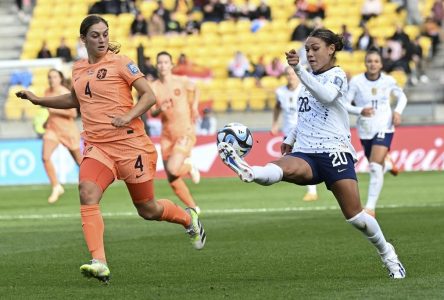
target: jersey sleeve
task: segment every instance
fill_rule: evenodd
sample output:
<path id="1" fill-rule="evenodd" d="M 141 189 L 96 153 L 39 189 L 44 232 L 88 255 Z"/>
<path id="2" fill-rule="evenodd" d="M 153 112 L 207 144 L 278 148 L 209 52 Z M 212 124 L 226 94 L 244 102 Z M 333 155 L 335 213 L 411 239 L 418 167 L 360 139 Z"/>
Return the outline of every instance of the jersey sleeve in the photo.
<path id="1" fill-rule="evenodd" d="M 358 89 L 357 85 L 357 81 L 356 78 L 352 78 L 349 84 L 349 88 L 347 93 L 346 96 L 347 103 L 345 105 L 347 110 L 350 114 L 359 115 L 360 115 L 363 109 L 362 107 L 358 107 L 354 105 L 352 105 L 353 100 L 355 100 L 356 94 Z"/>
<path id="2" fill-rule="evenodd" d="M 144 76 L 141 72 L 137 66 L 132 60 L 125 56 L 121 56 L 120 58 L 119 65 L 119 73 L 123 79 L 127 82 L 130 87 L 134 81 Z"/>

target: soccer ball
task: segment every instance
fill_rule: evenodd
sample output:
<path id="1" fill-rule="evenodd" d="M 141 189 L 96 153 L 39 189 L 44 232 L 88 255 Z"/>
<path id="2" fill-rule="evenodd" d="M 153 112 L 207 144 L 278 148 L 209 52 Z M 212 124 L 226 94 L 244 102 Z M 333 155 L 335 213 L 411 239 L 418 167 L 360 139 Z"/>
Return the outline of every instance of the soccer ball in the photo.
<path id="1" fill-rule="evenodd" d="M 238 123 L 229 123 L 217 132 L 217 145 L 221 142 L 225 142 L 231 145 L 239 156 L 243 157 L 247 155 L 251 149 L 253 145 L 253 137 L 249 129 L 245 125 Z"/>

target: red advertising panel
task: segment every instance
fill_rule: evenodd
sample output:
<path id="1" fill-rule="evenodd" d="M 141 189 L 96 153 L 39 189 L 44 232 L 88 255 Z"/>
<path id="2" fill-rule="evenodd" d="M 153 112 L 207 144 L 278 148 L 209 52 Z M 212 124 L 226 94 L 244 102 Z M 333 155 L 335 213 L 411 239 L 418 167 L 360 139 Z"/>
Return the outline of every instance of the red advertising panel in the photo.
<path id="1" fill-rule="evenodd" d="M 397 128 L 394 137 L 390 153 L 397 167 L 405 171 L 413 171 L 444 170 L 444 125 L 438 125 L 434 126 L 409 126 Z M 222 163 L 218 156 L 216 145 L 216 136 L 199 136 L 192 153 L 192 159 L 199 169 L 203 177 L 221 177 L 234 176 L 234 173 Z M 280 145 L 282 141 L 282 136 L 274 136 L 267 132 L 253 132 L 254 142 L 253 148 L 246 158 L 247 162 L 253 165 L 263 165 L 271 161 L 280 157 Z M 366 172 L 368 165 L 355 129 L 352 129 L 352 142 L 358 154 L 358 161 L 355 169 L 359 172 Z M 158 165 L 158 177 L 164 177 L 163 166 L 159 158 Z M 154 138 L 158 151 L 158 138 Z"/>

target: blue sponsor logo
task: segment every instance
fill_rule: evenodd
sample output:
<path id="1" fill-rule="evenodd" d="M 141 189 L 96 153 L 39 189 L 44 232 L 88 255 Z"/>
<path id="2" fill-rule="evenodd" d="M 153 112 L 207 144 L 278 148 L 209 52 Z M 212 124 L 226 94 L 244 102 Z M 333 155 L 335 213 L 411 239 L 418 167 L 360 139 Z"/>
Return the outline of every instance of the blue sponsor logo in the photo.
<path id="1" fill-rule="evenodd" d="M 139 72 L 139 70 L 137 66 L 132 62 L 128 64 L 127 63 L 127 67 L 131 74 L 134 75 L 138 74 Z"/>

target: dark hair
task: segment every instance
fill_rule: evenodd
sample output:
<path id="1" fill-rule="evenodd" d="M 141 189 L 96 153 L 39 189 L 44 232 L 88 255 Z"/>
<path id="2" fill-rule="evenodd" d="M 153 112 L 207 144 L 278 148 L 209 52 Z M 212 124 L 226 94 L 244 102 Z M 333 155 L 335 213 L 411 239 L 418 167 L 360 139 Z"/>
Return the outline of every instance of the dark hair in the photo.
<path id="1" fill-rule="evenodd" d="M 169 57 L 172 63 L 172 56 L 169 52 L 165 51 L 162 51 L 158 53 L 156 57 L 156 59 L 157 61 L 159 57 L 163 55 L 165 55 Z"/>
<path id="2" fill-rule="evenodd" d="M 82 22 L 80 26 L 80 35 L 86 36 L 90 27 L 93 25 L 100 23 L 103 23 L 109 28 L 108 22 L 105 19 L 98 15 L 88 15 Z M 109 42 L 108 49 L 110 51 L 116 54 L 120 52 L 120 47 L 122 46 L 118 43 L 114 42 Z"/>
<path id="3" fill-rule="evenodd" d="M 343 36 L 341 35 L 336 34 L 330 30 L 328 29 L 320 28 L 312 31 L 309 35 L 309 37 L 315 37 L 320 39 L 324 41 L 327 45 L 328 46 L 333 44 L 335 47 L 335 51 L 340 51 L 344 48 L 344 43 Z"/>
<path id="4" fill-rule="evenodd" d="M 372 54 L 377 54 L 381 59 L 382 62 L 382 55 L 380 51 L 377 47 L 373 46 L 369 48 L 366 53 L 365 58 L 366 60 L 368 56 Z"/>

